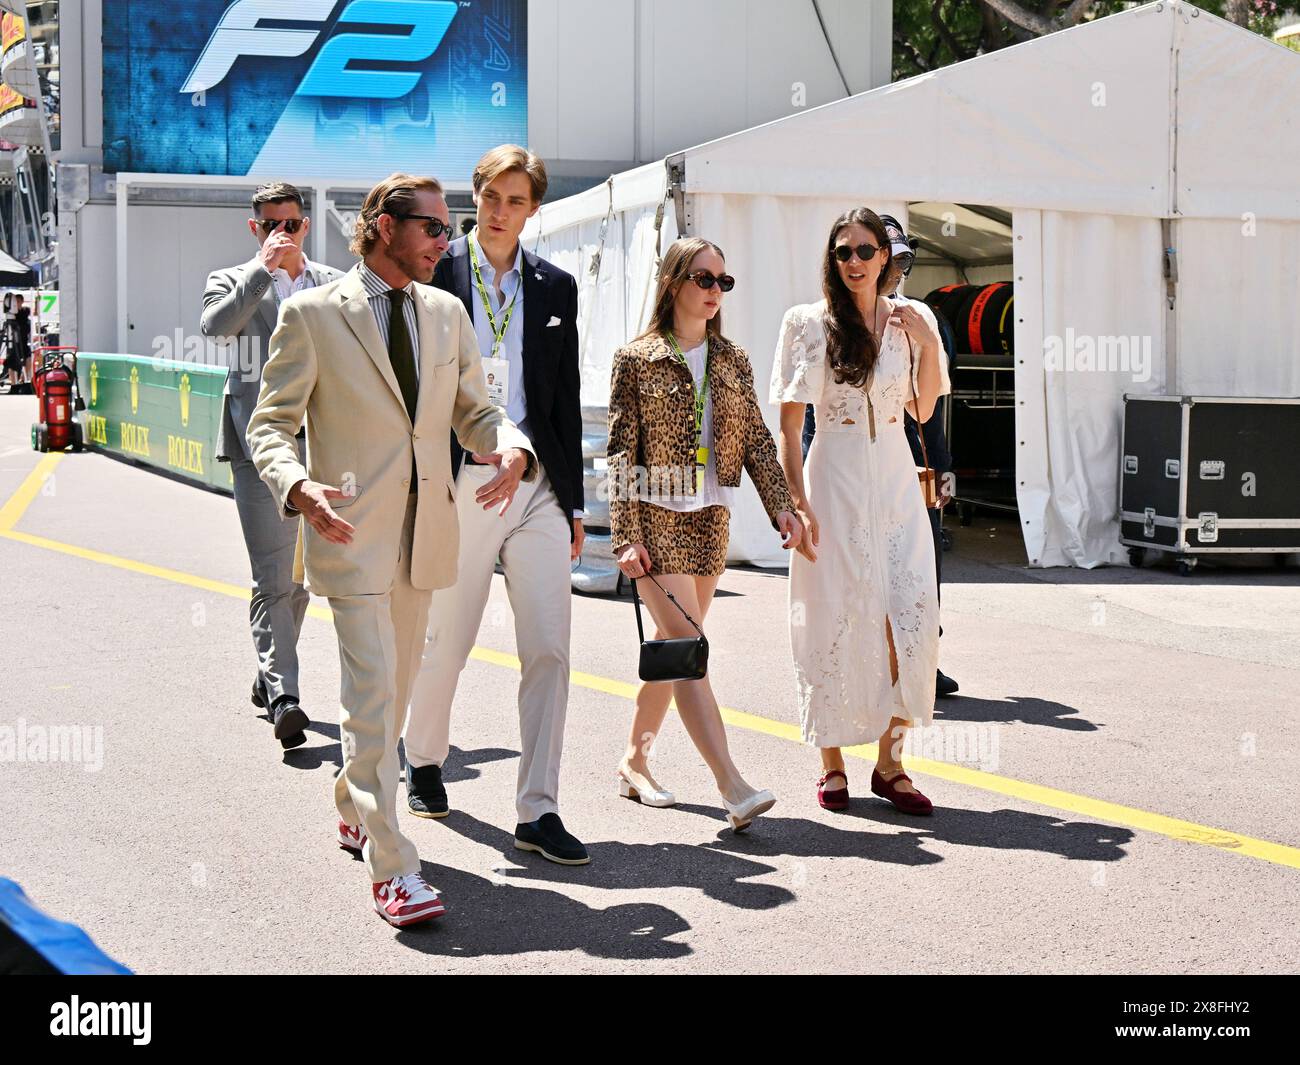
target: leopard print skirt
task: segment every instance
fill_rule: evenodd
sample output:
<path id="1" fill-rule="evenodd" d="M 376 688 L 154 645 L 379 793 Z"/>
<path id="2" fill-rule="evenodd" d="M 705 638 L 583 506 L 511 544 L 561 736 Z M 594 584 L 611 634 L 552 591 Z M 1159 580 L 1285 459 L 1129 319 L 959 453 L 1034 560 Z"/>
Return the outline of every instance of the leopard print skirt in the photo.
<path id="1" fill-rule="evenodd" d="M 696 576 L 718 576 L 724 573 L 729 539 L 729 508 L 721 505 L 709 506 L 697 511 L 682 513 L 644 502 L 640 509 L 644 544 L 650 557 L 654 574 L 680 574 Z"/>

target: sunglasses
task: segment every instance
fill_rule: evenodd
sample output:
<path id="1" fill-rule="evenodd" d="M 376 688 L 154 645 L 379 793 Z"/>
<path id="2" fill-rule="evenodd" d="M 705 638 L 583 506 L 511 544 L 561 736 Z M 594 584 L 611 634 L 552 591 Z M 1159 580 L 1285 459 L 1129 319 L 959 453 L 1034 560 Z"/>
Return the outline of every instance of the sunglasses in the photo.
<path id="1" fill-rule="evenodd" d="M 278 220 L 272 219 L 254 220 L 264 234 L 268 236 L 283 224 L 285 232 L 291 235 L 298 233 L 306 219 L 296 218 L 294 219 Z"/>
<path id="2" fill-rule="evenodd" d="M 842 263 L 848 263 L 855 253 L 864 263 L 874 257 L 880 249 L 868 243 L 863 243 L 853 247 L 847 244 L 837 245 L 834 250 L 834 254 L 837 260 Z"/>
<path id="3" fill-rule="evenodd" d="M 732 275 L 726 274 L 715 276 L 707 271 L 697 271 L 687 275 L 687 279 L 692 281 L 701 289 L 708 290 L 716 284 L 722 292 L 729 292 L 734 288 L 735 280 Z"/>
<path id="4" fill-rule="evenodd" d="M 441 235 L 446 234 L 449 238 L 453 232 L 452 225 L 433 216 L 418 214 L 400 214 L 393 217 L 403 220 L 422 220 L 426 223 L 423 228 L 426 235 L 432 239 L 436 239 Z"/>

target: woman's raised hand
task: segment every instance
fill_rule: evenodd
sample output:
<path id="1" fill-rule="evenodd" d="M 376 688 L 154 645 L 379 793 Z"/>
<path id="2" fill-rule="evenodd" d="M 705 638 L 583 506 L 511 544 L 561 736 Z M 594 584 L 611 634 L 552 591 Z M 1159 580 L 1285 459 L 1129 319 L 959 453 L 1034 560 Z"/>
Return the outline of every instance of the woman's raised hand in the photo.
<path id="1" fill-rule="evenodd" d="M 942 342 L 936 327 L 910 303 L 895 304 L 889 315 L 889 321 L 909 335 L 912 339 L 922 344 L 933 343 L 941 346 Z"/>

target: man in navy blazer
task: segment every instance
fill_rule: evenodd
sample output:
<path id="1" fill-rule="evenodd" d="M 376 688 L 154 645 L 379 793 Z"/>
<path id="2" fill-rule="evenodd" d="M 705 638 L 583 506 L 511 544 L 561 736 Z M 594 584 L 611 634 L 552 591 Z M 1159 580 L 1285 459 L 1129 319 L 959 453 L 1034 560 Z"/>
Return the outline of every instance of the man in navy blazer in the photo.
<path id="1" fill-rule="evenodd" d="M 408 765 L 408 808 L 419 817 L 445 817 L 449 809 L 440 771 L 449 750 L 450 715 L 458 681 L 478 634 L 498 558 L 505 572 L 522 672 L 518 698 L 522 752 L 518 774 L 515 846 L 563 864 L 584 864 L 590 859 L 583 845 L 565 830 L 558 814 L 558 781 L 568 695 L 571 610 L 570 564 L 582 552 L 584 503 L 576 282 L 571 275 L 524 249 L 519 238 L 526 221 L 538 210 L 547 188 L 545 165 L 536 155 L 517 145 L 504 145 L 487 152 L 472 174 L 478 225 L 470 233 L 452 243 L 437 264 L 432 284 L 461 298 L 474 324 L 489 396 L 529 438 L 541 469 L 534 484 L 524 485 L 504 512 L 486 511 L 473 500 L 478 487 L 496 473 L 492 457 L 465 453 L 453 433 L 450 443 L 460 533 L 459 575 L 455 586 L 435 594 L 424 655 L 411 700 L 405 742 Z"/>

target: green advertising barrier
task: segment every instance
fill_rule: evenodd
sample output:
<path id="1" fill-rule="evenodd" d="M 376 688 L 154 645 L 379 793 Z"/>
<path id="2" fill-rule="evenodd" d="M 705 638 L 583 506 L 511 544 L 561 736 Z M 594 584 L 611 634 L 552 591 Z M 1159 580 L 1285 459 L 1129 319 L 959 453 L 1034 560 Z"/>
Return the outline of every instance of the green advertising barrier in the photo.
<path id="1" fill-rule="evenodd" d="M 233 492 L 233 476 L 229 463 L 215 461 L 216 443 L 222 412 L 222 394 L 227 374 L 226 368 L 157 358 L 81 351 L 77 357 L 78 384 L 87 409 L 81 414 L 85 446 L 116 454 L 224 492 Z"/>

